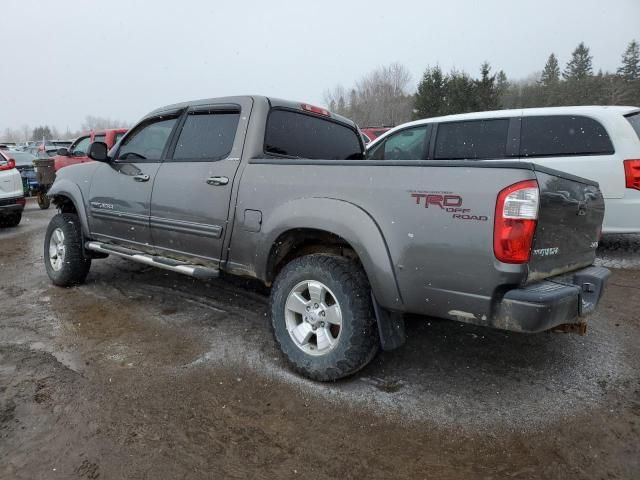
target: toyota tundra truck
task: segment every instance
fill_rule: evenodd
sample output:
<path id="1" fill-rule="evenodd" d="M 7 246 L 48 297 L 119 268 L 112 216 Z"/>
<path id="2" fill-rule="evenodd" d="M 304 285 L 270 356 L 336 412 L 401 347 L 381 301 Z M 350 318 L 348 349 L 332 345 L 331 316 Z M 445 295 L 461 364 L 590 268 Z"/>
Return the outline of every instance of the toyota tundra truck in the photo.
<path id="1" fill-rule="evenodd" d="M 270 288 L 270 315 L 275 341 L 294 370 L 314 380 L 329 381 L 350 375 L 364 367 L 380 349 L 397 349 L 405 340 L 403 314 L 412 313 L 511 331 L 535 333 L 559 328 L 584 332 L 586 316 L 595 311 L 610 271 L 593 265 L 604 213 L 604 201 L 597 183 L 531 163 L 516 161 L 418 161 L 366 159 L 357 126 L 347 119 L 309 104 L 256 96 L 242 96 L 195 101 L 162 107 L 145 116 L 110 153 L 106 144 L 94 141 L 88 154 L 94 161 L 61 169 L 48 194 L 59 211 L 48 226 L 44 243 L 44 259 L 47 273 L 54 285 L 67 286 L 84 282 L 93 260 L 112 255 L 205 280 L 225 274 L 257 278 Z"/>

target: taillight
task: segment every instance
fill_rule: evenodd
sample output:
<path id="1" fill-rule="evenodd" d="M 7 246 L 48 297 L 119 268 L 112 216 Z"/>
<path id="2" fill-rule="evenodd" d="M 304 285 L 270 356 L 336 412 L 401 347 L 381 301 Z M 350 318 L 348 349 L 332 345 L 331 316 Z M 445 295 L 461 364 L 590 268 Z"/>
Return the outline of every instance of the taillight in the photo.
<path id="1" fill-rule="evenodd" d="M 15 168 L 15 160 L 11 159 L 9 159 L 5 164 L 1 165 L 0 166 L 0 171 L 10 170 L 14 168 Z"/>
<path id="2" fill-rule="evenodd" d="M 320 115 L 329 117 L 331 115 L 329 111 L 323 108 L 307 104 L 301 104 L 301 108 L 306 111 L 314 113 Z"/>
<path id="3" fill-rule="evenodd" d="M 499 193 L 496 205 L 494 227 L 494 253 L 497 260 L 506 263 L 525 263 L 529 261 L 533 239 L 537 223 L 539 202 L 539 191 L 537 182 L 533 179 L 514 184 L 504 189 Z"/>
<path id="4" fill-rule="evenodd" d="M 630 160 L 624 160 L 625 182 L 626 188 L 635 189 L 640 190 L 640 159 L 632 159 Z"/>
<path id="5" fill-rule="evenodd" d="M 22 197 L 16 200 L 16 204 L 24 206 L 26 205 L 26 198 Z"/>

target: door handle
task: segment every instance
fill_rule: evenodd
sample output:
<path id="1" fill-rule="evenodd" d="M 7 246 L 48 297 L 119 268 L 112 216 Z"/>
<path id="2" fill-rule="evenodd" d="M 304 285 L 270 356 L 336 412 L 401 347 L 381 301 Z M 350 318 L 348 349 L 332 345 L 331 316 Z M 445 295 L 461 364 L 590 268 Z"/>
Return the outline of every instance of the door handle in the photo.
<path id="1" fill-rule="evenodd" d="M 209 185 L 216 185 L 214 186 L 226 185 L 229 183 L 229 179 L 227 177 L 219 176 L 212 176 L 214 177 L 209 177 L 205 182 Z"/>
<path id="2" fill-rule="evenodd" d="M 133 177 L 134 180 L 138 182 L 144 182 L 149 181 L 150 177 L 149 175 L 143 174 L 138 174 Z"/>

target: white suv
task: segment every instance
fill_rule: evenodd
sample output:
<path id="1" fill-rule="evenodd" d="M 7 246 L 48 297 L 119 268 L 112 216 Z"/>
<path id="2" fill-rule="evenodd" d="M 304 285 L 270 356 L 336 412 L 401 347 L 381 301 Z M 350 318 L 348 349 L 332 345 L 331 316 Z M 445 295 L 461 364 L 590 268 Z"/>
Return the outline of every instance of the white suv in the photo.
<path id="1" fill-rule="evenodd" d="M 15 167 L 15 162 L 10 156 L 10 152 L 6 151 L 0 151 L 0 227 L 15 227 L 20 223 L 25 203 L 22 180 L 20 173 Z"/>
<path id="2" fill-rule="evenodd" d="M 597 181 L 605 198 L 606 209 L 602 233 L 640 233 L 640 107 L 586 106 L 581 107 L 557 107 L 481 112 L 430 118 L 400 125 L 376 139 L 367 148 L 367 158 L 393 160 L 509 160 L 526 161 Z"/>

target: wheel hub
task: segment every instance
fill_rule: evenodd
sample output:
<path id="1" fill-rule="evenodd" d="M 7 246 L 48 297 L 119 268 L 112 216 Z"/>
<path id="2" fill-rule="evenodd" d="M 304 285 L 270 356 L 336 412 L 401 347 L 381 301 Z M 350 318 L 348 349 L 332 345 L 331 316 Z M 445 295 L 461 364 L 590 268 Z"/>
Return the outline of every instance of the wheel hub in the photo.
<path id="1" fill-rule="evenodd" d="M 314 356 L 323 355 L 330 351 L 337 345 L 342 327 L 342 314 L 336 298 L 332 291 L 325 285 L 317 281 L 308 280 L 301 282 L 292 289 L 287 298 L 285 309 L 285 320 L 287 329 L 295 345 L 306 353 Z"/>

